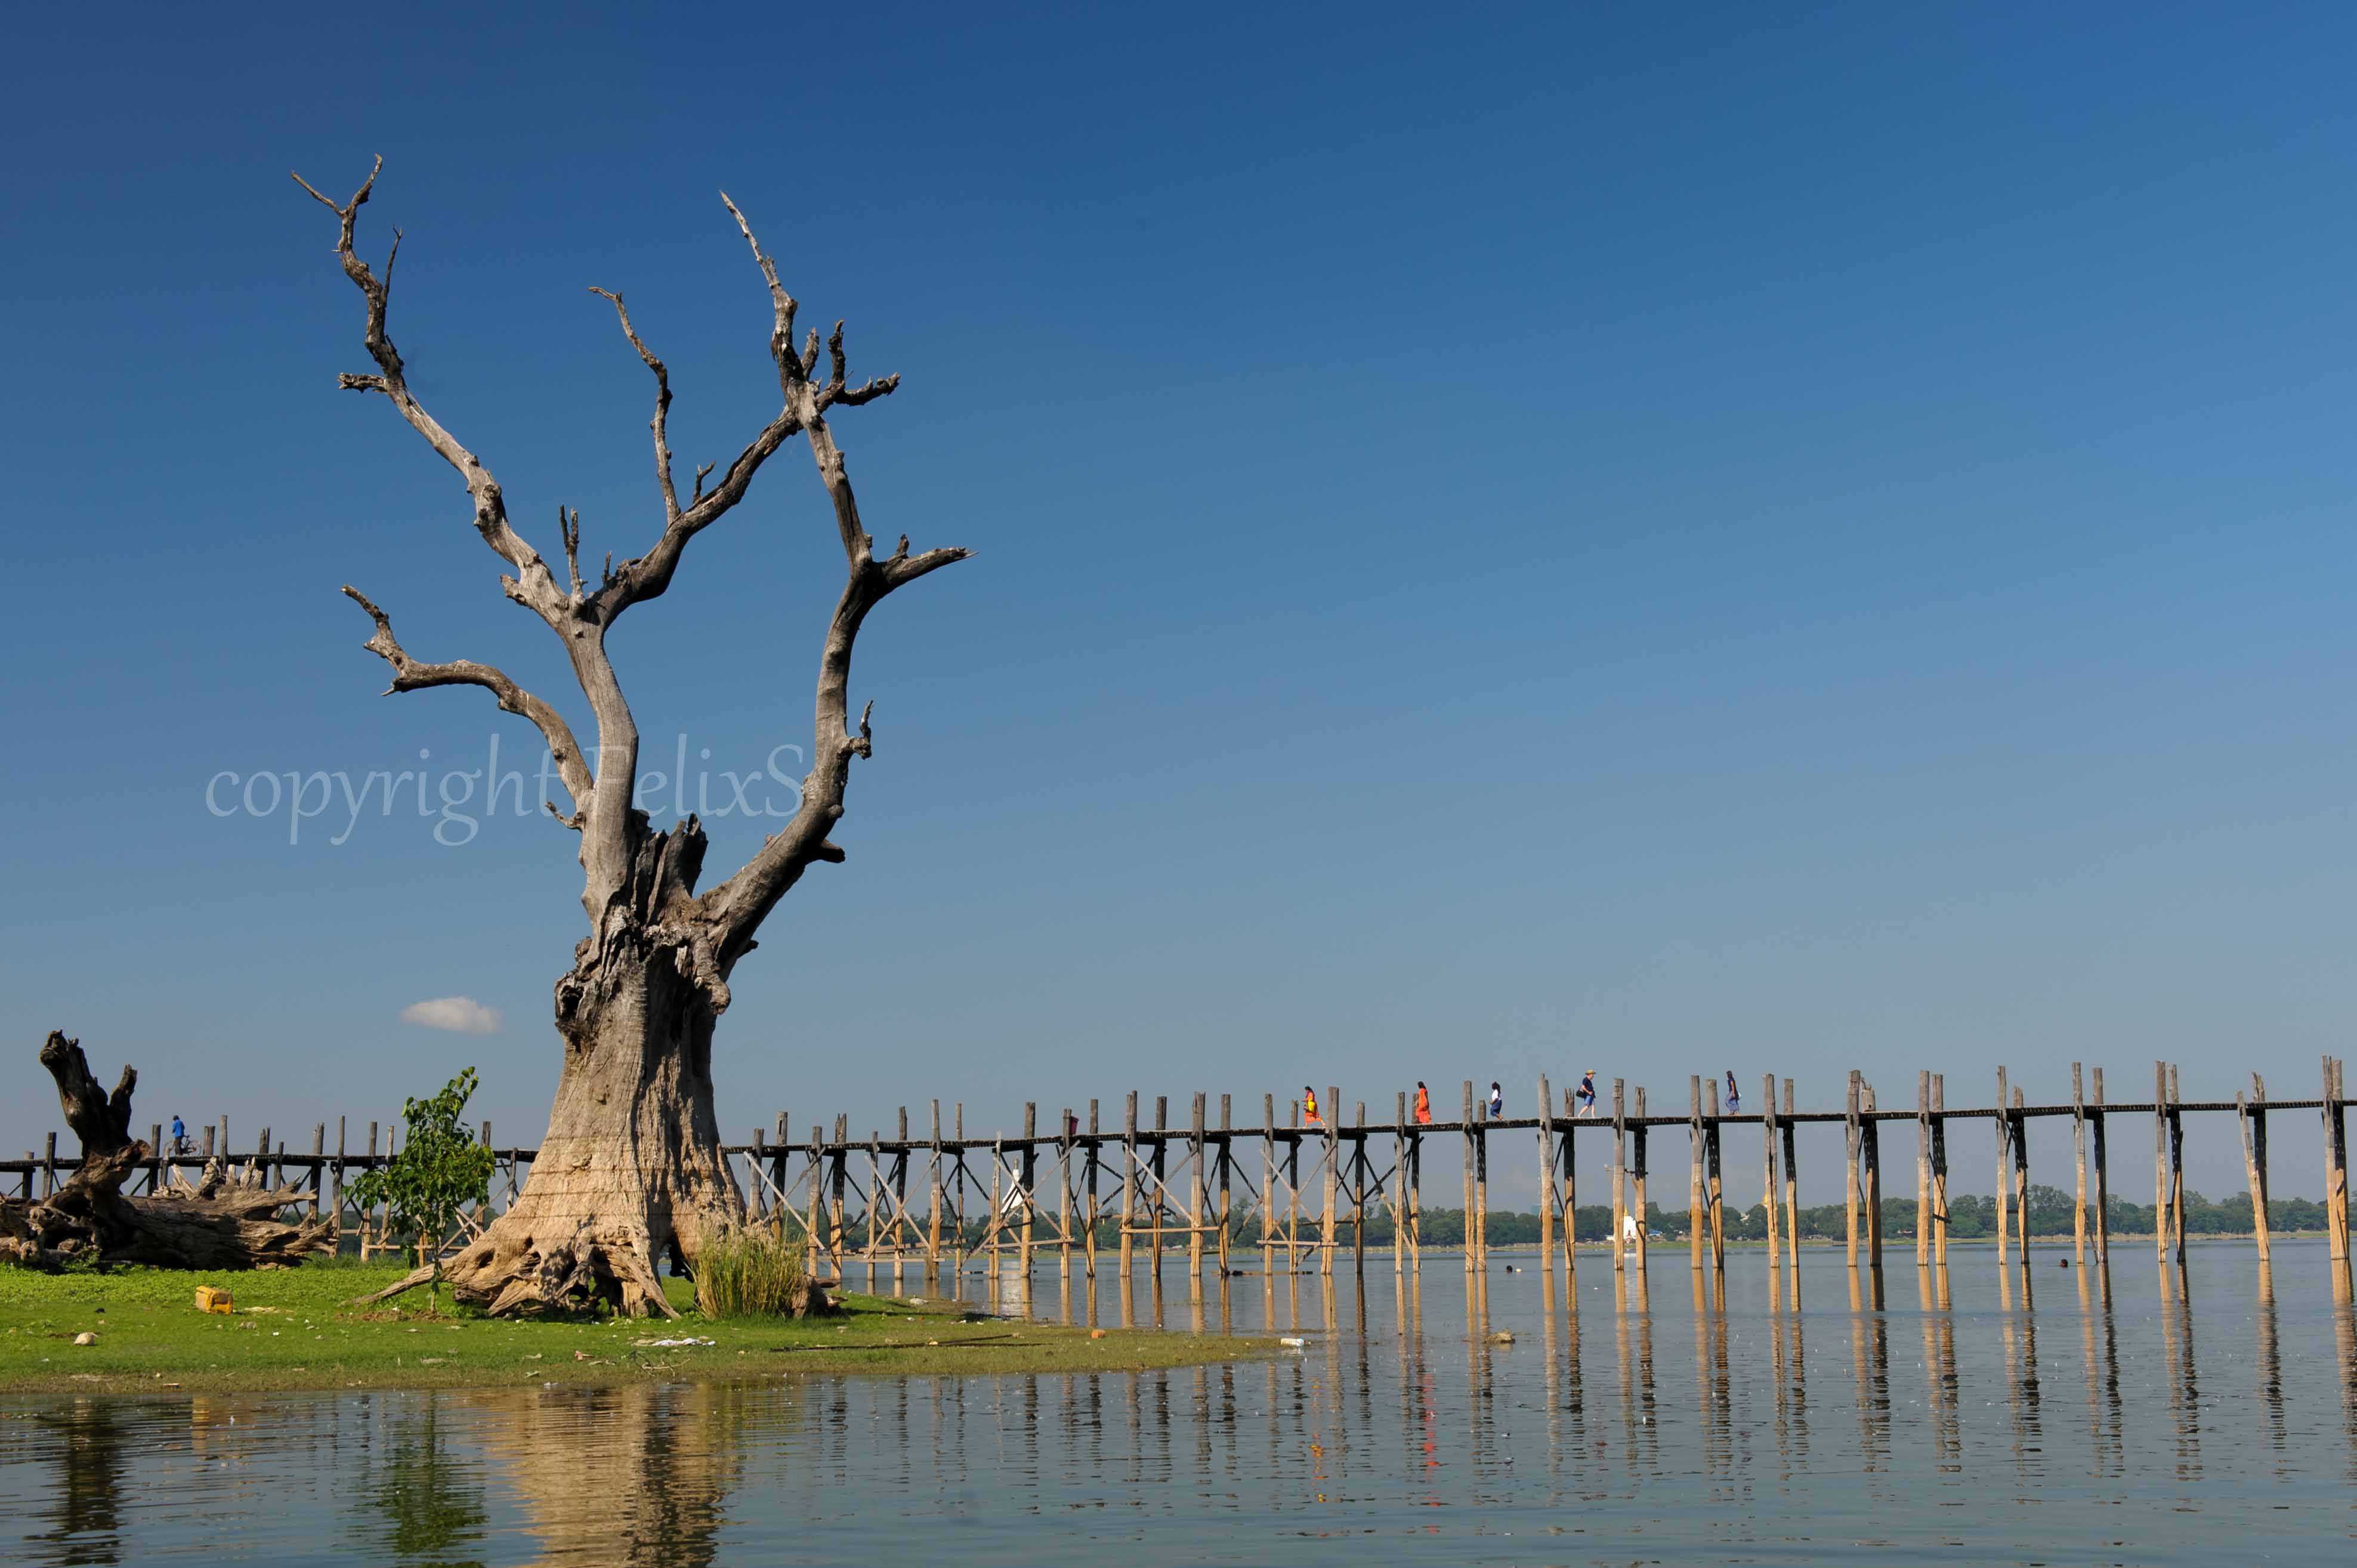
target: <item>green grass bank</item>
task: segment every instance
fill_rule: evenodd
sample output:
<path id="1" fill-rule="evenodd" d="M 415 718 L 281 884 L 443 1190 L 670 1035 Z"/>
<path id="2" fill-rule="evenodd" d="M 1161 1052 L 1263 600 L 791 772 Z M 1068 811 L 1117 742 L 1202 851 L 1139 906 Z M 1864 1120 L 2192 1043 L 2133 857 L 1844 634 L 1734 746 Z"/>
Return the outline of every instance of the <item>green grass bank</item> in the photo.
<path id="1" fill-rule="evenodd" d="M 951 1304 L 850 1295 L 845 1316 L 821 1320 L 707 1319 L 695 1313 L 688 1282 L 668 1281 L 681 1321 L 513 1322 L 492 1319 L 443 1304 L 441 1315 L 429 1314 L 422 1290 L 381 1308 L 356 1308 L 350 1302 L 401 1277 L 399 1266 L 343 1264 L 227 1275 L 147 1269 L 47 1274 L 0 1267 L 0 1393 L 144 1393 L 313 1389 L 605 1384 L 643 1380 L 753 1379 L 789 1373 L 985 1374 L 1117 1371 L 1259 1358 L 1276 1351 L 1275 1340 L 1113 1328 L 1093 1338 L 1089 1329 L 989 1318 Z M 227 1316 L 199 1312 L 193 1302 L 199 1283 L 231 1289 L 236 1311 Z M 693 1338 L 712 1344 L 662 1346 L 656 1341 Z"/>

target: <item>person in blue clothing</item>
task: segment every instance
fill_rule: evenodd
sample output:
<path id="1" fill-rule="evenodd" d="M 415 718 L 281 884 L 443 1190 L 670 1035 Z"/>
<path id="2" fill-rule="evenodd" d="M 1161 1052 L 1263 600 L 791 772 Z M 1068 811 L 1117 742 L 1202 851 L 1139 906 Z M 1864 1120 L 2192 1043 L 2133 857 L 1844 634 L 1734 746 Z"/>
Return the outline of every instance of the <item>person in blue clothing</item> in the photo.
<path id="1" fill-rule="evenodd" d="M 171 1125 L 171 1135 L 172 1139 L 170 1152 L 176 1155 L 185 1153 L 187 1142 L 184 1122 L 177 1112 L 173 1118 Z"/>
<path id="2" fill-rule="evenodd" d="M 1593 1118 L 1596 1112 L 1597 1094 L 1595 1080 L 1595 1069 L 1587 1069 L 1576 1093 L 1578 1108 L 1576 1115 L 1580 1118 Z"/>
<path id="3" fill-rule="evenodd" d="M 1727 1099 L 1727 1114 L 1739 1114 L 1741 1110 L 1739 1090 L 1735 1075 L 1730 1069 L 1726 1073 Z"/>
<path id="4" fill-rule="evenodd" d="M 1497 1081 L 1493 1080 L 1488 1101 L 1489 1119 L 1492 1121 L 1501 1120 L 1502 1113 L 1502 1092 L 1501 1084 Z"/>

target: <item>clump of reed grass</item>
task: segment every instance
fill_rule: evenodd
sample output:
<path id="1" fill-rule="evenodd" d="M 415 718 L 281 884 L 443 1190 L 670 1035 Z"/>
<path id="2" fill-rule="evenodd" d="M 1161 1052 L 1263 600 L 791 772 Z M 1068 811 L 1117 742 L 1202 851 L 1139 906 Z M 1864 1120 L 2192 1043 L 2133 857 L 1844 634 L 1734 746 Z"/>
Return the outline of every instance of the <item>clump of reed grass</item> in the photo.
<path id="1" fill-rule="evenodd" d="M 715 1318 L 755 1318 L 792 1315 L 804 1297 L 804 1260 L 802 1249 L 785 1242 L 774 1230 L 744 1228 L 706 1238 L 694 1261 L 696 1307 L 704 1316 Z"/>

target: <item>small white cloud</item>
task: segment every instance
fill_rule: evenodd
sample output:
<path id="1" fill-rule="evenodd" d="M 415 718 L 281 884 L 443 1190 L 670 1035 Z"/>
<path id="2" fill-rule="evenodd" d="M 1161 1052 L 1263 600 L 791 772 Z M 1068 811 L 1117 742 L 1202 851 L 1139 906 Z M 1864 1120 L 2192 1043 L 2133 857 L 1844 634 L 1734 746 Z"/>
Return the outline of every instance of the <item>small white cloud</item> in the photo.
<path id="1" fill-rule="evenodd" d="M 491 1035 L 500 1032 L 502 1018 L 500 1010 L 483 1005 L 469 996 L 455 996 L 424 1000 L 403 1008 L 400 1016 L 403 1022 L 440 1030 L 468 1035 Z"/>

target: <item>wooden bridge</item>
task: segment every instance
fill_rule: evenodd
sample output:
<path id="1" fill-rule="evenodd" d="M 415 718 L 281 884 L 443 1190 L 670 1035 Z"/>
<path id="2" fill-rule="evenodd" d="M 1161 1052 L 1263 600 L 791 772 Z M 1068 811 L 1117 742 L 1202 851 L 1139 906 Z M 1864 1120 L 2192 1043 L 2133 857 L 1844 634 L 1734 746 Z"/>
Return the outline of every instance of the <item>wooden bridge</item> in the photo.
<path id="1" fill-rule="evenodd" d="M 1579 1144 L 1609 1138 L 1612 1269 L 1643 1273 L 1649 1265 L 1650 1133 L 1683 1127 L 1687 1136 L 1688 1255 L 1692 1269 L 1724 1273 L 1729 1132 L 1757 1127 L 1770 1267 L 1798 1288 L 1800 1128 L 1835 1122 L 1843 1128 L 1847 1258 L 1872 1305 L 1882 1305 L 1884 1165 L 1879 1135 L 1892 1122 L 1916 1123 L 1916 1263 L 1947 1262 L 1950 1122 L 1986 1122 L 1993 1128 L 1999 1262 L 2029 1255 L 2030 1122 L 2066 1120 L 2076 1172 L 2072 1251 L 2109 1266 L 2110 1133 L 2119 1117 L 2151 1117 L 2158 1256 L 2183 1260 L 2185 1118 L 2231 1115 L 2240 1136 L 2260 1260 L 2268 1260 L 2269 1115 L 2313 1111 L 2322 1117 L 2327 1226 L 2336 1282 L 2349 1279 L 2350 1219 L 2343 1062 L 2324 1058 L 2319 1099 L 2270 1100 L 2259 1076 L 2231 1101 L 2182 1101 L 2174 1067 L 2156 1062 L 2149 1101 L 2108 1101 L 2102 1069 L 2072 1065 L 2070 1102 L 2029 1104 L 2000 1067 L 1991 1106 L 1948 1109 L 1943 1074 L 1918 1072 L 1913 1108 L 1881 1108 L 1875 1087 L 1851 1071 L 1841 1110 L 1798 1111 L 1792 1079 L 1762 1078 L 1758 1112 L 1721 1111 L 1717 1079 L 1692 1076 L 1684 1114 L 1652 1114 L 1645 1090 L 1613 1080 L 1609 1111 L 1555 1104 L 1548 1079 L 1538 1079 L 1536 1118 L 1486 1118 L 1468 1080 L 1458 1122 L 1415 1122 L 1400 1093 L 1390 1123 L 1370 1122 L 1362 1101 L 1342 1121 L 1340 1088 L 1329 1088 L 1322 1119 L 1264 1095 L 1258 1125 L 1233 1124 L 1232 1097 L 1196 1094 L 1178 1125 L 1162 1096 L 1141 1124 L 1139 1094 L 1127 1094 L 1118 1131 L 1104 1128 L 1094 1099 L 1041 1133 L 1036 1102 L 1025 1105 L 1021 1134 L 967 1137 L 960 1104 L 945 1132 L 936 1100 L 924 1133 L 913 1133 L 904 1107 L 892 1132 L 855 1138 L 844 1115 L 793 1142 L 788 1115 L 725 1151 L 752 1219 L 801 1241 L 818 1268 L 1028 1269 L 1046 1252 L 1064 1269 L 1115 1264 L 1125 1279 L 1143 1253 L 1158 1276 L 1166 1254 L 1183 1246 L 1191 1277 L 1257 1250 L 1263 1273 L 1365 1265 L 1371 1220 L 1385 1219 L 1393 1270 L 1421 1268 L 1424 1155 L 1434 1140 L 1460 1149 L 1465 1270 L 1487 1268 L 1491 1142 L 1527 1134 L 1538 1180 L 1541 1253 L 1549 1270 L 1559 1240 L 1566 1270 L 1577 1277 L 1573 1232 Z M 221 1159 L 242 1175 L 307 1183 L 310 1215 L 329 1215 L 363 1252 L 393 1250 L 381 1214 L 364 1212 L 347 1196 L 347 1174 L 384 1165 L 395 1150 L 372 1122 L 359 1150 L 349 1120 L 313 1127 L 308 1152 L 291 1151 L 264 1126 L 246 1156 L 234 1156 L 226 1116 L 184 1154 L 157 1154 L 126 1189 L 135 1196 Z M 490 1203 L 466 1215 L 446 1245 L 463 1246 L 522 1189 L 534 1151 L 493 1145 L 488 1122 L 480 1137 L 497 1155 Z M 50 1192 L 76 1160 L 59 1157 L 53 1132 L 42 1155 L 0 1163 L 0 1189 Z"/>

